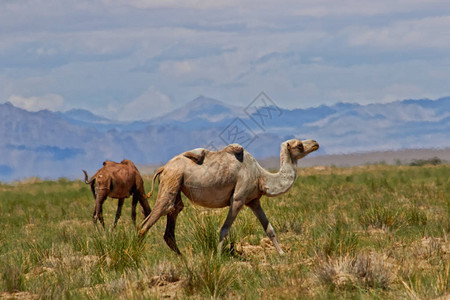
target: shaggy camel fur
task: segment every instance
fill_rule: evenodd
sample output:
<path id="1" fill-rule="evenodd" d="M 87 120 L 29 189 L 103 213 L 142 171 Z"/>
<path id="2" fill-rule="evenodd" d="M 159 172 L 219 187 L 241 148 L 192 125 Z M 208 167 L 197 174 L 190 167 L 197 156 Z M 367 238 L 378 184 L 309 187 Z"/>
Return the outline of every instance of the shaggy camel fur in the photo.
<path id="1" fill-rule="evenodd" d="M 99 219 L 104 228 L 104 221 L 102 211 L 103 202 L 109 197 L 118 199 L 118 205 L 114 225 L 115 228 L 120 217 L 124 199 L 129 197 L 131 194 L 133 195 L 131 216 L 134 224 L 136 227 L 136 206 L 138 201 L 142 207 L 144 215 L 147 216 L 150 214 L 151 210 L 147 200 L 148 197 L 145 193 L 143 181 L 141 176 L 138 170 L 130 160 L 125 159 L 120 164 L 112 161 L 105 161 L 102 168 L 98 170 L 96 174 L 89 180 L 87 172 L 83 170 L 85 177 L 85 183 L 90 185 L 94 197 L 96 201 L 94 211 L 92 216 L 94 224 Z"/>
<path id="2" fill-rule="evenodd" d="M 224 238 L 228 235 L 230 228 L 238 213 L 244 206 L 248 206 L 254 213 L 262 225 L 266 233 L 279 253 L 284 254 L 278 243 L 273 228 L 269 222 L 260 204 L 261 195 L 272 197 L 285 193 L 292 187 L 297 175 L 297 160 L 318 149 L 319 145 L 316 141 L 291 139 L 282 143 L 280 152 L 281 166 L 278 173 L 270 173 L 260 166 L 253 156 L 237 144 L 232 144 L 219 151 L 209 151 L 205 149 L 199 148 L 186 152 L 174 157 L 164 166 L 157 170 L 153 178 L 153 184 L 158 175 L 160 183 L 158 196 L 153 210 L 150 215 L 145 218 L 141 225 L 139 234 L 142 238 L 161 216 L 167 215 L 167 222 L 164 239 L 170 248 L 180 255 L 175 238 L 175 228 L 177 216 L 184 207 L 181 197 L 181 191 L 193 202 L 206 208 L 221 208 L 229 206 L 229 213 L 220 231 L 219 252 L 222 247 Z M 153 186 L 149 196 L 153 192 Z"/>

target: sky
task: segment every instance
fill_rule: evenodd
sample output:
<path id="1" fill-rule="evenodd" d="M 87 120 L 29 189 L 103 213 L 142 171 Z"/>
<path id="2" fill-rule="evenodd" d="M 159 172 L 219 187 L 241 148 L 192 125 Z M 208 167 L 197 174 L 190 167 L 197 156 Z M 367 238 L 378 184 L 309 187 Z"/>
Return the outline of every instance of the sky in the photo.
<path id="1" fill-rule="evenodd" d="M 277 1 L 141 0 L 0 0 L 0 103 L 8 102 L 31 111 L 46 109 L 57 111 L 81 108 L 112 119 L 124 121 L 147 120 L 175 109 L 202 95 L 240 106 L 250 103 L 262 90 L 281 107 L 290 109 L 332 104 L 337 102 L 378 103 L 406 99 L 436 98 L 450 96 L 450 6 L 447 1 L 389 0 L 370 1 L 360 0 Z"/>

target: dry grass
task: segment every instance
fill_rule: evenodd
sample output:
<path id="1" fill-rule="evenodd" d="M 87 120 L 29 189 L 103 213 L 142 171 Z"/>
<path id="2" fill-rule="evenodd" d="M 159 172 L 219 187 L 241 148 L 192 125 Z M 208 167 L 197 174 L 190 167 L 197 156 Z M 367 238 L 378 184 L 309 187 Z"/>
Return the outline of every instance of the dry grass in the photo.
<path id="1" fill-rule="evenodd" d="M 397 279 L 397 272 L 399 268 L 394 259 L 390 258 L 385 254 L 374 253 L 362 253 L 355 256 L 348 255 L 330 258 L 325 260 L 319 258 L 316 263 L 315 273 L 320 282 L 332 289 L 359 287 L 370 288 L 380 288 L 385 290 L 391 287 L 392 283 Z"/>

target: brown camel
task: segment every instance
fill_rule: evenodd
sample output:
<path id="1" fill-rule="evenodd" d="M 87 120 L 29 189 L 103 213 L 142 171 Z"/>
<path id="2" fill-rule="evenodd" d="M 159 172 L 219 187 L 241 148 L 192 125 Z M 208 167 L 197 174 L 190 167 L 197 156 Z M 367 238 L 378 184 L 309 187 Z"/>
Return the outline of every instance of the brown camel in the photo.
<path id="1" fill-rule="evenodd" d="M 140 226 L 140 237 L 144 236 L 147 232 L 161 216 L 167 215 L 167 222 L 164 239 L 170 248 L 178 254 L 181 254 L 176 244 L 175 233 L 176 218 L 184 206 L 181 197 L 181 191 L 193 202 L 206 208 L 217 208 L 230 207 L 226 220 L 221 229 L 218 250 L 221 251 L 224 238 L 228 235 L 230 228 L 238 213 L 244 206 L 248 206 L 254 213 L 262 225 L 266 233 L 279 253 L 284 254 L 278 243 L 273 228 L 269 222 L 260 204 L 260 199 L 262 195 L 273 197 L 287 192 L 293 185 L 297 175 L 297 160 L 318 149 L 319 145 L 316 141 L 292 139 L 281 143 L 280 161 L 280 170 L 276 173 L 270 173 L 260 166 L 253 156 L 237 144 L 232 144 L 219 151 L 209 151 L 205 149 L 199 148 L 186 152 L 174 157 L 164 166 L 158 169 L 153 179 L 151 195 L 155 178 L 159 176 L 160 185 L 157 199 L 153 210 L 150 215 L 146 217 Z"/>
<path id="2" fill-rule="evenodd" d="M 147 216 L 150 214 L 151 210 L 147 200 L 148 197 L 145 193 L 143 181 L 141 176 L 138 170 L 130 160 L 125 159 L 120 164 L 112 161 L 105 161 L 102 168 L 98 170 L 96 174 L 89 180 L 87 172 L 83 170 L 85 177 L 85 183 L 90 185 L 94 197 L 96 201 L 94 211 L 92 216 L 94 224 L 99 219 L 104 228 L 104 221 L 102 211 L 103 202 L 109 197 L 118 199 L 118 205 L 114 225 L 115 228 L 120 217 L 124 199 L 129 197 L 131 194 L 133 195 L 131 216 L 134 224 L 136 227 L 136 206 L 138 201 L 142 207 L 144 215 Z"/>

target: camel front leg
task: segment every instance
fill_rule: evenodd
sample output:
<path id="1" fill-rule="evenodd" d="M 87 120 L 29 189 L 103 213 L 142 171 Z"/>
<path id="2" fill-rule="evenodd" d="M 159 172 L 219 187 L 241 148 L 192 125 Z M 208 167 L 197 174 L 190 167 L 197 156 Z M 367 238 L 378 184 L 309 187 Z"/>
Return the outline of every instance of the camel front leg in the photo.
<path id="1" fill-rule="evenodd" d="M 114 225 L 114 229 L 116 226 L 118 221 L 121 216 L 121 213 L 124 202 L 124 198 L 120 198 L 119 200 L 118 198 L 118 205 L 115 218 Z"/>
<path id="2" fill-rule="evenodd" d="M 218 254 L 220 255 L 222 250 L 223 244 L 223 242 L 225 238 L 229 233 L 231 227 L 237 215 L 242 208 L 244 204 L 244 201 L 238 200 L 232 198 L 228 214 L 226 219 L 220 231 L 220 235 L 218 247 Z"/>
<path id="3" fill-rule="evenodd" d="M 102 212 L 102 208 L 103 204 L 107 197 L 107 192 L 106 192 L 100 191 L 102 192 L 97 193 L 97 195 L 94 213 L 93 214 L 93 221 L 95 225 L 98 219 L 104 228 L 104 221 Z"/>
<path id="4" fill-rule="evenodd" d="M 279 254 L 281 255 L 285 254 L 281 248 L 278 243 L 274 230 L 272 226 L 268 220 L 260 204 L 260 202 L 259 198 L 258 198 L 247 204 L 252 210 L 260 222 L 263 227 L 265 232 L 272 242 Z"/>

